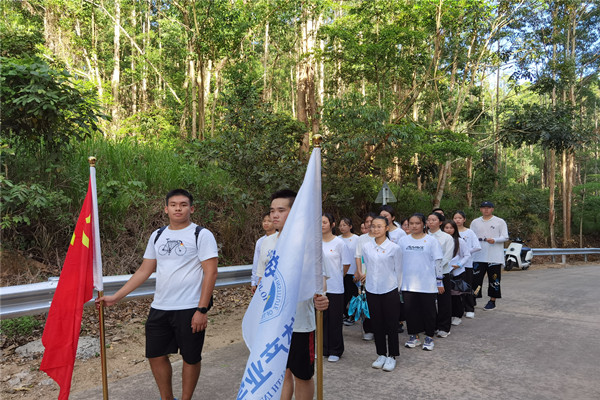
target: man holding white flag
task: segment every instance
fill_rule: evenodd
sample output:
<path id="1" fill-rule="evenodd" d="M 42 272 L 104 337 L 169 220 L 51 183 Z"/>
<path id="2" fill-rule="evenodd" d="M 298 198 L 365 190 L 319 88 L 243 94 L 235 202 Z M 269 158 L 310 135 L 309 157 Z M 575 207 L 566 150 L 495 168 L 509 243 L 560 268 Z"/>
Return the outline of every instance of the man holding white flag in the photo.
<path id="1" fill-rule="evenodd" d="M 262 277 L 242 323 L 244 337 L 250 353 L 237 397 L 241 399 L 283 398 L 290 399 L 294 393 L 297 400 L 312 399 L 314 394 L 313 376 L 314 372 L 315 309 L 324 310 L 328 308 L 328 299 L 323 294 L 321 206 L 320 148 L 314 148 L 303 183 L 298 194 L 290 190 L 284 190 L 274 193 L 271 199 L 270 215 L 274 226 L 280 233 L 263 240 L 258 272 Z"/>

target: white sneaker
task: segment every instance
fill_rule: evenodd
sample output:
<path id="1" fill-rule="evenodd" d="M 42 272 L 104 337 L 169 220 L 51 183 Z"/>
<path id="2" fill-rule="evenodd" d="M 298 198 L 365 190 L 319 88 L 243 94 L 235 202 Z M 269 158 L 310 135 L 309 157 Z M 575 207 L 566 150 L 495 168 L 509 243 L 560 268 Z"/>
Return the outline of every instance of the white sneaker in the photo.
<path id="1" fill-rule="evenodd" d="M 383 369 L 385 371 L 390 372 L 394 370 L 396 365 L 396 361 L 395 359 L 391 357 L 387 357 L 384 364 Z"/>
<path id="2" fill-rule="evenodd" d="M 381 355 L 372 363 L 372 367 L 376 369 L 381 369 L 384 365 L 386 363 L 387 357 L 382 355 Z"/>
<path id="3" fill-rule="evenodd" d="M 452 325 L 457 326 L 461 324 L 462 320 L 461 318 L 456 317 L 452 317 L 451 323 Z"/>
<path id="4" fill-rule="evenodd" d="M 426 336 L 424 340 L 423 346 L 423 350 L 430 351 L 432 351 L 434 347 L 434 342 L 432 338 L 428 336 Z"/>
<path id="5" fill-rule="evenodd" d="M 450 335 L 450 332 L 442 331 L 444 330 L 439 330 L 437 334 L 438 337 L 443 338 L 444 338 Z"/>
<path id="6" fill-rule="evenodd" d="M 363 336 L 363 340 L 367 341 L 371 341 L 374 340 L 374 334 L 372 333 L 364 333 Z"/>
<path id="7" fill-rule="evenodd" d="M 335 362 L 339 361 L 340 357 L 334 355 L 330 355 L 328 358 L 328 361 L 331 362 Z"/>
<path id="8" fill-rule="evenodd" d="M 473 312 L 466 312 L 465 315 L 466 319 L 467 318 L 473 319 L 475 317 L 475 313 Z"/>

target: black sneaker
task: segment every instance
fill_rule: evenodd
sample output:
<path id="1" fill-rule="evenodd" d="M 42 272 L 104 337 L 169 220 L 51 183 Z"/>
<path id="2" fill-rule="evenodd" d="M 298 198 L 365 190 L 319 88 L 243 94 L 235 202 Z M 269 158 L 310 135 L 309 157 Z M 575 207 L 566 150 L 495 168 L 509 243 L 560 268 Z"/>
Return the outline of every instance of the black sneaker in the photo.
<path id="1" fill-rule="evenodd" d="M 490 300 L 483 308 L 485 310 L 492 310 L 496 308 L 495 302 Z"/>

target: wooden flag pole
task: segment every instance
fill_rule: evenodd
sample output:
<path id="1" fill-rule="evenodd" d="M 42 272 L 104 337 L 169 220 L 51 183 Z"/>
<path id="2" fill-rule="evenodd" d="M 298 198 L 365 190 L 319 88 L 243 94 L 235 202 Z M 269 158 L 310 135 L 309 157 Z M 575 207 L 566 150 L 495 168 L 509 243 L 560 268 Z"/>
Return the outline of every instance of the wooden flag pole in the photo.
<path id="1" fill-rule="evenodd" d="M 104 311 L 104 302 L 100 302 L 99 311 L 99 320 L 100 342 L 101 368 L 102 375 L 103 393 L 103 400 L 108 400 L 108 391 L 107 368 L 106 355 L 105 334 Z M 90 166 L 90 170 L 95 167 L 97 160 L 95 156 L 89 156 L 88 161 Z M 104 291 L 99 289 L 98 294 L 98 298 L 103 297 L 104 295 Z M 91 190 L 95 191 L 95 179 L 94 182 L 94 188 Z M 98 216 L 96 211 L 94 219 Z M 93 208 L 97 207 L 96 203 Z M 95 221 L 96 225 L 99 221 Z M 95 240 L 99 240 L 98 236 Z M 95 177 L 95 171 L 94 174 Z"/>
<path id="2" fill-rule="evenodd" d="M 323 311 L 317 310 L 316 316 L 317 354 L 317 400 L 323 400 Z M 321 135 L 313 135 L 313 143 L 314 147 L 320 148 L 322 144 L 323 139 Z M 321 293 L 317 295 L 325 295 Z"/>
<path id="3" fill-rule="evenodd" d="M 317 325 L 316 329 L 317 337 L 317 395 L 317 400 L 323 400 L 323 311 L 317 310 L 316 321 Z"/>
<path id="4" fill-rule="evenodd" d="M 103 396 L 103 400 L 108 400 L 109 396 L 108 395 L 107 365 L 106 358 L 105 334 L 104 311 L 104 301 L 100 302 L 99 313 L 100 337 L 100 344 L 101 366 L 102 374 Z M 98 294 L 98 298 L 104 296 L 104 292 L 99 290 Z"/>

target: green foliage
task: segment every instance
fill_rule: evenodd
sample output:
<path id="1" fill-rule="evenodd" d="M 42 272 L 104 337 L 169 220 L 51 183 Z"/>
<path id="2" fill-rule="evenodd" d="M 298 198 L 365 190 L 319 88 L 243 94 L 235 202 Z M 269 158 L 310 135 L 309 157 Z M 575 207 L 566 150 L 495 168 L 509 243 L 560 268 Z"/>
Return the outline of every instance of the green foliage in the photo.
<path id="1" fill-rule="evenodd" d="M 102 115 L 94 93 L 80 84 L 66 70 L 56 71 L 42 61 L 34 59 L 20 60 L 0 58 L 1 67 L 0 84 L 0 93 L 1 97 L 3 133 L 5 137 L 13 140 L 15 144 L 26 147 L 35 147 L 41 144 L 52 149 L 59 149 L 68 143 L 72 137 L 83 138 L 98 130 L 98 122 Z"/>
<path id="2" fill-rule="evenodd" d="M 19 337 L 31 335 L 37 329 L 41 328 L 41 322 L 33 316 L 24 316 L 15 318 L 3 320 L 0 321 L 0 333 L 8 339 L 11 340 Z"/>
<path id="3" fill-rule="evenodd" d="M 545 148 L 560 151 L 578 146 L 590 135 L 591 129 L 581 124 L 578 115 L 578 110 L 569 105 L 563 104 L 553 107 L 534 104 L 526 104 L 522 107 L 515 107 L 509 114 L 507 120 L 503 123 L 501 132 L 503 143 L 508 146 L 512 145 L 518 148 L 524 144 L 534 144 L 539 143 Z"/>

